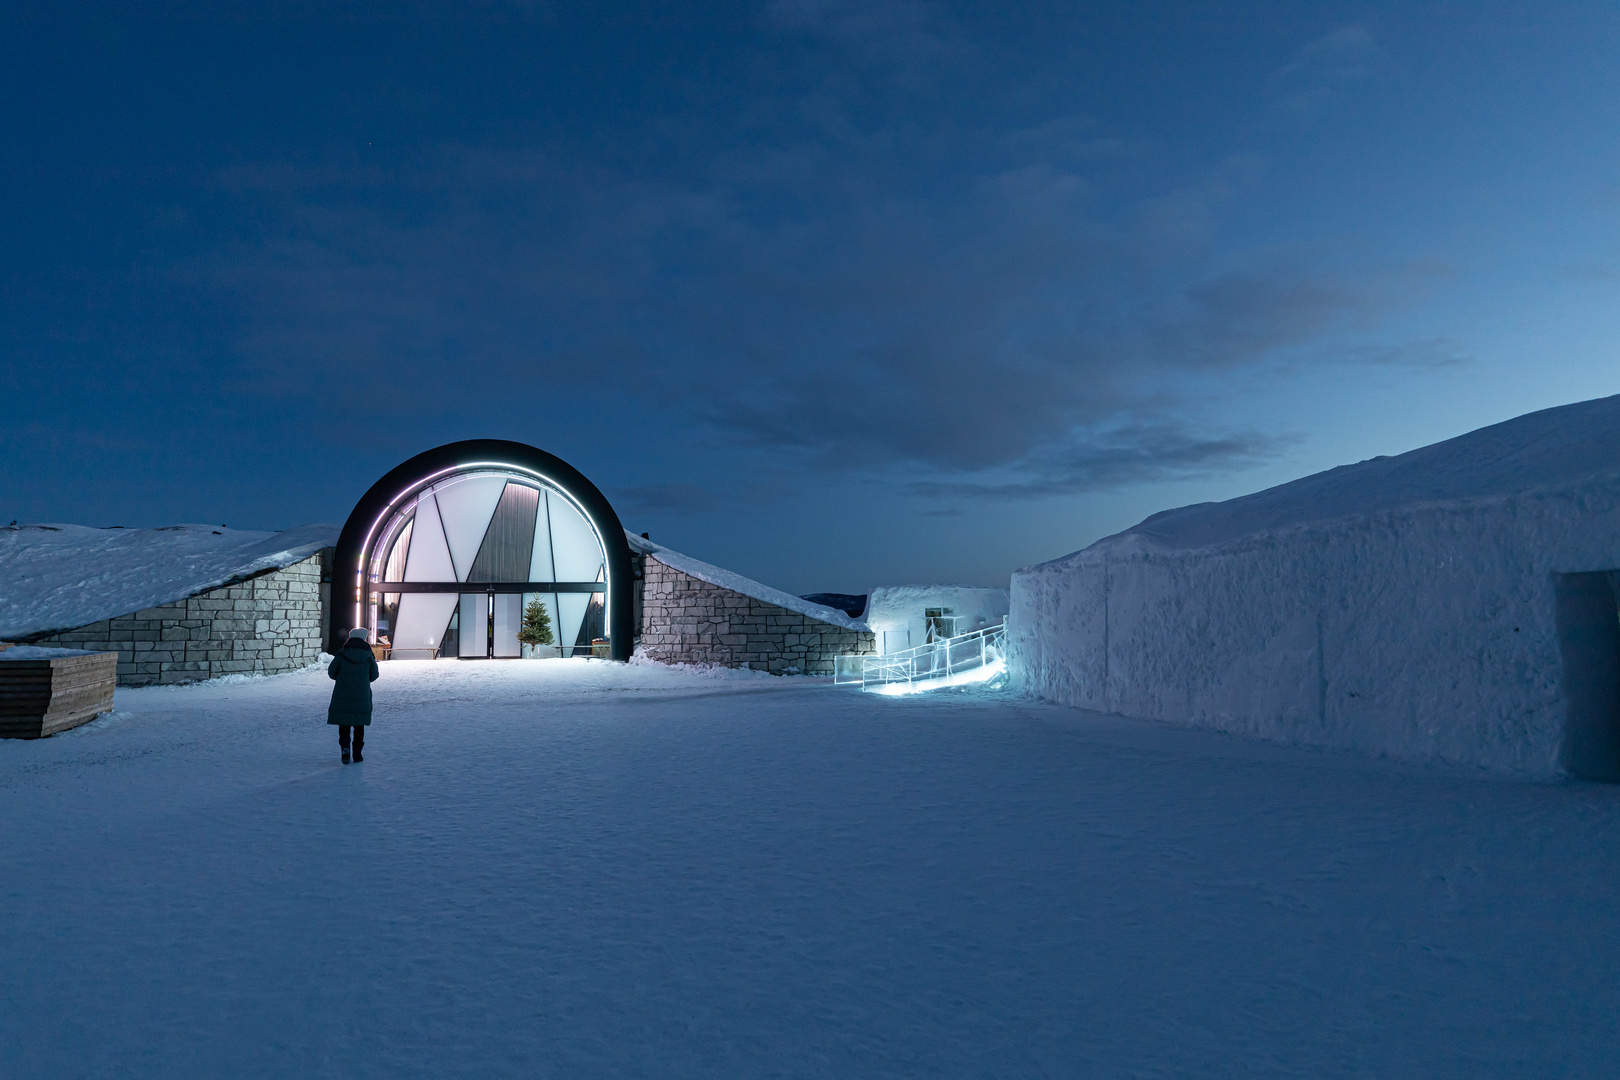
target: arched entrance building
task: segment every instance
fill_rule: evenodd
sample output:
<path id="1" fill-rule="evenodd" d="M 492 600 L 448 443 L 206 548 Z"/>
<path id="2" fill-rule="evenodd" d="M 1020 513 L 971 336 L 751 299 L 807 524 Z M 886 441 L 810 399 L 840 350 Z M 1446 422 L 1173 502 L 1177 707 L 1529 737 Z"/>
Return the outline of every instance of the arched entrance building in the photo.
<path id="1" fill-rule="evenodd" d="M 632 557 L 620 520 L 601 492 L 572 466 L 537 448 L 505 440 L 472 440 L 444 445 L 411 458 L 373 485 L 349 516 L 333 553 L 329 643 L 337 645 L 353 626 L 363 626 L 397 658 L 460 657 L 515 657 L 521 654 L 517 636 L 526 604 L 537 599 L 546 607 L 559 653 L 629 659 L 633 647 Z"/>

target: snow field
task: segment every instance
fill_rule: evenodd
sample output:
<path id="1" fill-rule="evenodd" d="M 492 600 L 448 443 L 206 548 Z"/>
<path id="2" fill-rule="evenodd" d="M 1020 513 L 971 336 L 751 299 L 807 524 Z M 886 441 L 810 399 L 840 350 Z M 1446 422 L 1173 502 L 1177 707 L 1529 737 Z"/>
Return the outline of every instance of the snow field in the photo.
<path id="1" fill-rule="evenodd" d="M 1620 788 L 1511 781 L 1289 748 L 968 691 L 885 700 L 817 682 L 578 660 L 498 664 L 399 662 L 384 666 L 364 765 L 339 766 L 323 672 L 118 692 L 118 714 L 49 741 L 0 744 L 0 1076 L 579 1077 L 1610 1076 L 1620 1021 L 1620 871 L 1614 853 Z"/>

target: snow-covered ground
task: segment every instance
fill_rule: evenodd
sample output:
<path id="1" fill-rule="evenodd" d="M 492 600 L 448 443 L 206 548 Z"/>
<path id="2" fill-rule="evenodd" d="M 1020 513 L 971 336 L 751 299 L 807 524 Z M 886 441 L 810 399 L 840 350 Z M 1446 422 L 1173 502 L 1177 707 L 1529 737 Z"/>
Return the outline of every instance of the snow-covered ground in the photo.
<path id="1" fill-rule="evenodd" d="M 1620 787 L 1511 781 L 1292 748 L 971 692 L 883 700 L 814 682 L 581 661 L 386 664 L 364 765 L 341 767 L 324 711 L 329 684 L 322 671 L 177 688 L 119 689 L 116 715 L 41 743 L 0 743 L 0 1073 L 3 1077 L 761 1077 L 1436 1077 L 1612 1077 L 1620 1038 Z"/>

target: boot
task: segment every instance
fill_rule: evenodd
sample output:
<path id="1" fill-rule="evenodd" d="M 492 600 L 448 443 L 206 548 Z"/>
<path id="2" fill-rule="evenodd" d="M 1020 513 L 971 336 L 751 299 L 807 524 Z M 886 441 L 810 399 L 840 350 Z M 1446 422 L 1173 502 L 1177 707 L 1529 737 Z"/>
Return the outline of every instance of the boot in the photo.
<path id="1" fill-rule="evenodd" d="M 342 748 L 342 764 L 348 764 L 351 762 L 351 754 L 349 748 Z"/>
<path id="2" fill-rule="evenodd" d="M 361 747 L 357 745 L 353 750 L 353 762 L 358 763 L 362 762 L 363 758 L 362 759 Z"/>

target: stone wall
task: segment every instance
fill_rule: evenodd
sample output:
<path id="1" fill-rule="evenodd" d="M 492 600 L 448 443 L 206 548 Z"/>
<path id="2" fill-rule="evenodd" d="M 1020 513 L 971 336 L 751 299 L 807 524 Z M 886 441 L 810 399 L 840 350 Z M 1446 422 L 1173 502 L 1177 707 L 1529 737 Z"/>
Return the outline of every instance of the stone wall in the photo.
<path id="1" fill-rule="evenodd" d="M 875 652 L 874 635 L 832 624 L 701 580 L 659 562 L 656 555 L 645 560 L 640 649 L 644 656 L 666 663 L 715 664 L 787 674 L 832 674 L 835 655 Z"/>
<path id="2" fill-rule="evenodd" d="M 192 682 L 232 673 L 276 673 L 301 668 L 317 660 L 323 648 L 322 556 L 316 555 L 285 568 L 166 605 L 147 609 L 37 640 L 33 644 L 118 652 L 117 683 L 127 686 Z"/>

